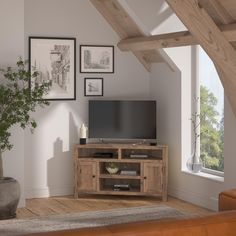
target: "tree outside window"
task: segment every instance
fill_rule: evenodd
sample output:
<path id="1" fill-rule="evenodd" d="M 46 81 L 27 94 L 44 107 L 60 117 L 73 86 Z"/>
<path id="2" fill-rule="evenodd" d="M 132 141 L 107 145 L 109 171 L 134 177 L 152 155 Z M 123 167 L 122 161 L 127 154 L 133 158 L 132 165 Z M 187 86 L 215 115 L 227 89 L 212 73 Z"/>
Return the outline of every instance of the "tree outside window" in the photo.
<path id="1" fill-rule="evenodd" d="M 200 90 L 200 117 L 201 121 L 200 126 L 200 156 L 203 163 L 204 170 L 207 171 L 208 169 L 223 172 L 224 170 L 224 157 L 223 153 L 224 143 L 224 91 L 221 82 L 215 69 L 214 65 L 211 60 L 199 45 L 198 56 L 198 74 Z"/>

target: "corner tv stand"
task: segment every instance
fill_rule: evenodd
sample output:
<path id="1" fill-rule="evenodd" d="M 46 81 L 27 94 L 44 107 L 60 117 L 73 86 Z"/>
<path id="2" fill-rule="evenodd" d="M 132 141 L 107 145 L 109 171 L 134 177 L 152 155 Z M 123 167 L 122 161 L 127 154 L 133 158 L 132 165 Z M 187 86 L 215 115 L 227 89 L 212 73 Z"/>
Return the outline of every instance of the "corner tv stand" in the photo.
<path id="1" fill-rule="evenodd" d="M 168 146 L 161 145 L 153 146 L 142 144 L 143 145 L 121 144 L 103 144 L 89 144 L 83 145 L 75 144 L 73 152 L 75 177 L 75 186 L 74 197 L 78 198 L 80 194 L 128 195 L 143 196 L 154 196 L 161 197 L 165 202 L 167 199 L 168 150 Z M 118 169 L 117 173 L 109 173 L 107 166 L 114 166 Z"/>

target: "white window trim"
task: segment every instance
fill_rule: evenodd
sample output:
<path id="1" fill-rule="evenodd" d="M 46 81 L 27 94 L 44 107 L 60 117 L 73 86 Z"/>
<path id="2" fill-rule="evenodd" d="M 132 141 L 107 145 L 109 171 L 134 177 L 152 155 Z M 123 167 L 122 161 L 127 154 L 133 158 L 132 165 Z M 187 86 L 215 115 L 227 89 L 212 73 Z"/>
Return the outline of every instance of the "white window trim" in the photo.
<path id="1" fill-rule="evenodd" d="M 224 172 L 211 169 L 203 167 L 202 171 L 201 172 L 213 175 L 221 177 L 224 177 Z"/>
<path id="2" fill-rule="evenodd" d="M 190 171 L 186 170 L 181 171 L 186 174 L 187 174 L 198 177 L 207 179 L 217 182 L 222 182 L 220 183 L 224 182 L 224 176 L 218 176 L 214 174 L 211 174 L 202 172 L 194 173 Z"/>

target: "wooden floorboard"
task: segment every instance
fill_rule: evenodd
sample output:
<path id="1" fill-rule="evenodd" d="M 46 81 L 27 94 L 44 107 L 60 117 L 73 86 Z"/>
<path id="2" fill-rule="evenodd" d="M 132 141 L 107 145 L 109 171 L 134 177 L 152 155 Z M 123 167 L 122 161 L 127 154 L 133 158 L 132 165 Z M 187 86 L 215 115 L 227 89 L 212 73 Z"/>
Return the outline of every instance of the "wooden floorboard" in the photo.
<path id="1" fill-rule="evenodd" d="M 156 205 L 166 205 L 187 213 L 192 213 L 198 215 L 206 214 L 212 211 L 171 197 L 169 197 L 168 202 L 163 202 L 157 198 L 143 197 L 133 197 L 111 196 L 96 196 L 85 196 L 75 199 L 71 196 L 30 199 L 26 200 L 26 207 L 17 209 L 17 218 L 22 219 L 54 215 L 73 213 L 78 213 L 88 211 L 95 211 L 113 209 L 121 208 L 136 207 Z"/>

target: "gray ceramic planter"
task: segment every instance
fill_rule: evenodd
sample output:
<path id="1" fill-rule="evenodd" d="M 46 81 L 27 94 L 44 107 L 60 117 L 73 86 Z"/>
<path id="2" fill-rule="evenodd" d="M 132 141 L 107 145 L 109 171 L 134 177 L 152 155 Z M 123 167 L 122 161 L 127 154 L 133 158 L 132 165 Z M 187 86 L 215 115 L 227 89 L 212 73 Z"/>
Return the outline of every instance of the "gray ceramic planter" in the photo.
<path id="1" fill-rule="evenodd" d="M 14 218 L 16 215 L 16 211 L 20 196 L 20 186 L 18 182 L 13 178 L 9 177 L 2 177 L 4 178 L 0 178 L 0 220 Z"/>

